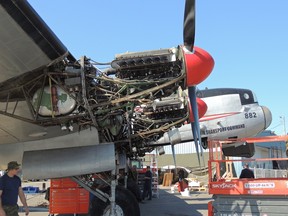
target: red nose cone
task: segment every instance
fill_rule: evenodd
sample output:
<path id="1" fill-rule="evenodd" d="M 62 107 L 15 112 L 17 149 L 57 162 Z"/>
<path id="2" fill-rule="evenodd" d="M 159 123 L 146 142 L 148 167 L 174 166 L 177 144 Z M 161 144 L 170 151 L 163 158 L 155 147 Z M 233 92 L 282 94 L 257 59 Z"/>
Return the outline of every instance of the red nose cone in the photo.
<path id="1" fill-rule="evenodd" d="M 198 113 L 199 119 L 203 117 L 205 114 L 207 110 L 207 105 L 202 99 L 198 98 L 196 98 L 197 102 L 198 109 Z M 191 105 L 189 102 L 189 116 L 190 122 L 194 122 L 193 112 L 192 111 Z"/>
<path id="2" fill-rule="evenodd" d="M 209 76 L 213 69 L 214 65 L 214 60 L 212 56 L 209 53 L 202 49 L 198 47 L 194 47 L 194 53 L 187 53 L 183 50 L 184 54 L 186 71 L 187 77 L 187 86 L 193 86 L 197 85 L 203 81 Z"/>

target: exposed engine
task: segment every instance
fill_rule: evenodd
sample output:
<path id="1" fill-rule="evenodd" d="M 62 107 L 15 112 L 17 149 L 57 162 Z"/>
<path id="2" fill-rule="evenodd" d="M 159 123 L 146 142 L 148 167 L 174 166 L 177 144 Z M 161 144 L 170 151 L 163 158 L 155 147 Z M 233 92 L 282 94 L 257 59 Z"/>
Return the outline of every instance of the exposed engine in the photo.
<path id="1" fill-rule="evenodd" d="M 134 53 L 128 53 L 117 55 L 115 59 L 111 64 L 112 68 L 101 71 L 95 65 L 93 61 L 83 57 L 77 62 L 73 62 L 64 61 L 50 67 L 42 87 L 38 86 L 31 100 L 32 106 L 37 117 L 37 122 L 42 125 L 51 125 L 60 124 L 62 129 L 72 129 L 75 124 L 81 129 L 88 126 L 94 126 L 98 129 L 102 142 L 115 142 L 119 147 L 124 148 L 130 152 L 129 156 L 133 156 L 142 155 L 149 150 L 145 143 L 156 140 L 172 127 L 179 127 L 188 119 L 187 97 L 182 90 L 185 86 L 186 73 L 183 67 L 183 63 L 181 55 L 178 48 L 160 50 Z M 43 79 L 38 82 L 43 84 Z"/>

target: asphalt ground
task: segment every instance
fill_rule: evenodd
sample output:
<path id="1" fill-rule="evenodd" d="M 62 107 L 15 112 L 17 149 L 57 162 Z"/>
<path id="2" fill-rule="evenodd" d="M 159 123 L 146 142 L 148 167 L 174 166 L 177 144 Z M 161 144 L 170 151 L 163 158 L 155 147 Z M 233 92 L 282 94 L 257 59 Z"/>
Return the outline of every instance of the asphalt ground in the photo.
<path id="1" fill-rule="evenodd" d="M 211 200 L 211 196 L 206 192 L 201 192 L 191 191 L 189 196 L 182 196 L 179 192 L 172 193 L 169 187 L 160 187 L 159 192 L 159 197 L 151 200 L 146 200 L 139 204 L 141 212 L 141 216 L 208 216 L 207 207 L 207 203 Z M 35 197 L 31 195 L 28 199 L 28 204 L 30 207 L 30 216 L 45 216 L 49 215 L 48 208 L 39 206 L 42 203 L 43 195 L 34 195 Z M 73 214 L 66 215 L 60 214 L 57 216 L 72 216 Z M 19 212 L 19 216 L 25 215 L 24 212 Z"/>
<path id="2" fill-rule="evenodd" d="M 159 190 L 159 198 L 154 198 L 150 201 L 146 200 L 143 204 L 140 202 L 141 216 L 153 216 L 151 215 L 163 216 L 208 216 L 207 204 L 211 199 L 212 196 L 205 192 L 199 192 L 191 191 L 189 197 L 185 196 L 181 196 L 178 192 L 171 193 L 170 188 L 163 188 Z"/>

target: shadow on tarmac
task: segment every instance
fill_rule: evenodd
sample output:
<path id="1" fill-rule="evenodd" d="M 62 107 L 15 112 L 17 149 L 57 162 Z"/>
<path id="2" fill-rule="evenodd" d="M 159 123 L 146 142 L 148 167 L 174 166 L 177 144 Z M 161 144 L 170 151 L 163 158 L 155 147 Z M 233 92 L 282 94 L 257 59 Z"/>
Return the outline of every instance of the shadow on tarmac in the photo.
<path id="1" fill-rule="evenodd" d="M 181 193 L 176 192 L 172 194 L 169 187 L 159 189 L 159 198 L 154 198 L 150 201 L 146 200 L 140 204 L 141 216 L 151 216 L 155 215 L 160 216 L 208 216 L 207 207 L 207 203 L 212 200 L 211 195 L 207 194 L 207 192 L 191 192 L 189 197 L 184 197 L 179 194 Z M 42 215 L 49 215 L 48 208 L 41 207 L 30 207 L 31 216 L 34 215 L 39 215 L 40 211 Z M 55 214 L 55 216 L 72 216 L 75 214 Z M 85 214 L 79 214 L 76 216 L 88 216 Z"/>
<path id="2" fill-rule="evenodd" d="M 173 194 L 170 192 L 170 188 L 163 188 L 159 190 L 159 198 L 153 198 L 152 201 L 145 200 L 143 204 L 140 202 L 141 216 L 148 216 L 152 215 L 163 216 L 204 216 L 208 215 L 207 209 L 207 204 L 211 199 L 211 195 L 203 192 L 191 192 L 189 197 L 183 197 L 177 192 Z"/>

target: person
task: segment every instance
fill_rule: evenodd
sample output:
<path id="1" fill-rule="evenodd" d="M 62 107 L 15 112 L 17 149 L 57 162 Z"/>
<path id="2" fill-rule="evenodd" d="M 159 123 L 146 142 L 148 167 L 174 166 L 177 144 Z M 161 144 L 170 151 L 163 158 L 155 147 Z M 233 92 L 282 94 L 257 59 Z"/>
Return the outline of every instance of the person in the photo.
<path id="1" fill-rule="evenodd" d="M 184 169 L 180 169 L 178 173 L 179 180 L 178 183 L 178 190 L 179 192 L 183 192 L 187 187 L 188 189 L 188 186 L 184 180 L 184 178 L 185 174 Z"/>
<path id="2" fill-rule="evenodd" d="M 147 168 L 144 179 L 144 185 L 142 197 L 142 200 L 145 200 L 145 198 L 147 195 L 148 192 L 148 200 L 151 200 L 152 198 L 152 172 L 150 170 L 150 166 L 147 166 Z"/>
<path id="3" fill-rule="evenodd" d="M 247 163 L 244 165 L 244 169 L 242 170 L 239 178 L 256 178 L 254 177 L 254 173 L 250 168 L 249 170 L 249 166 Z"/>
<path id="4" fill-rule="evenodd" d="M 133 165 L 132 170 L 132 172 L 135 182 L 138 183 L 138 177 L 137 166 L 135 165 Z"/>
<path id="5" fill-rule="evenodd" d="M 128 179 L 129 178 L 133 180 L 138 184 L 138 177 L 137 166 L 135 165 L 133 165 L 128 175 Z"/>
<path id="6" fill-rule="evenodd" d="M 18 195 L 22 203 L 25 210 L 25 214 L 28 215 L 29 211 L 26 200 L 23 190 L 21 186 L 21 180 L 17 175 L 19 171 L 21 165 L 16 162 L 18 161 L 12 161 L 8 163 L 6 172 L 0 179 L 0 216 L 18 216 L 18 210 L 19 208 L 17 204 L 18 199 Z"/>
<path id="7" fill-rule="evenodd" d="M 184 178 L 184 170 L 182 169 L 180 169 L 178 173 L 179 181 L 182 181 Z"/>

